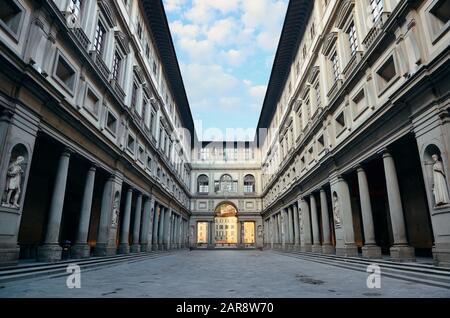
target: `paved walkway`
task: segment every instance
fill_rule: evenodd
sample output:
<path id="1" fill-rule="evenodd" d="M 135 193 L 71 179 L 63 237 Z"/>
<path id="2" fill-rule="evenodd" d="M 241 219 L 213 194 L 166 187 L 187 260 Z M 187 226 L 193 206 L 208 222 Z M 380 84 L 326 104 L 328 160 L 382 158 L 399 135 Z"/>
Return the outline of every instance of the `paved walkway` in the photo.
<path id="1" fill-rule="evenodd" d="M 280 297 L 284 298 L 295 297 L 450 297 L 450 290 L 422 285 L 386 277 L 381 279 L 381 289 L 368 289 L 366 285 L 367 273 L 344 269 L 276 254 L 269 251 L 185 251 L 149 260 L 125 263 L 109 267 L 81 272 L 81 289 L 70 289 L 66 287 L 66 277 L 37 278 L 0 284 L 0 297 L 177 297 L 216 297 L 223 298 Z"/>

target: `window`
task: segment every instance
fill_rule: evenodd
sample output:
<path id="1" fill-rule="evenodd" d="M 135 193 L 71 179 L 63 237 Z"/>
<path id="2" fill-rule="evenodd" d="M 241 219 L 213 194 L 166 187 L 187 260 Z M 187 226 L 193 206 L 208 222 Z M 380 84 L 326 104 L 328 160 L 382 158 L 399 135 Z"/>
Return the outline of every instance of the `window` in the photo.
<path id="1" fill-rule="evenodd" d="M 135 149 L 135 140 L 134 136 L 133 136 L 129 134 L 128 137 L 127 144 L 127 148 L 130 152 L 134 153 Z"/>
<path id="2" fill-rule="evenodd" d="M 336 134 L 338 135 L 343 132 L 346 126 L 345 121 L 345 116 L 343 110 L 336 118 Z"/>
<path id="3" fill-rule="evenodd" d="M 254 193 L 255 191 L 255 179 L 253 175 L 246 175 L 244 178 L 244 193 Z"/>
<path id="4" fill-rule="evenodd" d="M 450 19 L 450 1 L 446 0 L 440 0 L 442 1 L 438 1 L 436 5 L 429 11 L 444 24 L 446 24 Z"/>
<path id="5" fill-rule="evenodd" d="M 138 87 L 136 83 L 133 83 L 132 89 L 131 100 L 131 107 L 135 109 L 137 104 L 137 97 Z"/>
<path id="6" fill-rule="evenodd" d="M 367 108 L 364 89 L 362 89 L 362 90 L 358 92 L 356 96 L 354 97 L 352 101 L 353 103 L 353 113 L 357 116 L 359 115 Z"/>
<path id="7" fill-rule="evenodd" d="M 98 116 L 100 100 L 94 92 L 89 88 L 88 89 L 86 95 L 84 104 L 84 108 L 87 110 L 96 117 Z"/>
<path id="8" fill-rule="evenodd" d="M 0 3 L 0 25 L 10 32 L 16 37 L 19 35 L 20 28 L 22 23 L 22 19 L 24 10 L 15 0 L 2 0 Z"/>
<path id="9" fill-rule="evenodd" d="M 379 92 L 383 92 L 389 87 L 391 83 L 393 83 L 395 78 L 397 78 L 397 73 L 394 58 L 393 56 L 390 56 L 378 70 L 376 73 L 377 75 L 377 81 Z"/>
<path id="10" fill-rule="evenodd" d="M 232 192 L 233 188 L 233 181 L 231 176 L 229 175 L 223 175 L 220 179 L 220 191 L 225 192 Z"/>
<path id="11" fill-rule="evenodd" d="M 338 80 L 340 75 L 339 61 L 338 57 L 337 52 L 334 52 L 334 53 L 331 58 L 332 65 L 333 71 L 334 80 Z"/>
<path id="12" fill-rule="evenodd" d="M 324 137 L 322 134 L 318 139 L 318 152 L 319 154 L 323 151 L 325 146 Z"/>
<path id="13" fill-rule="evenodd" d="M 71 0 L 69 4 L 69 11 L 71 12 L 72 16 L 72 22 L 75 23 L 78 21 L 80 16 L 83 3 L 83 1 L 81 0 Z"/>
<path id="14" fill-rule="evenodd" d="M 355 24 L 352 20 L 352 22 L 347 31 L 347 33 L 349 37 L 350 47 L 352 56 L 354 56 L 356 53 L 358 49 L 358 43 Z"/>
<path id="15" fill-rule="evenodd" d="M 142 146 L 139 146 L 138 151 L 138 160 L 142 163 L 144 163 L 145 152 Z"/>
<path id="16" fill-rule="evenodd" d="M 121 74 L 122 62 L 123 59 L 121 54 L 116 50 L 114 56 L 113 61 L 112 78 L 117 82 L 118 82 Z"/>
<path id="17" fill-rule="evenodd" d="M 68 62 L 62 55 L 58 53 L 57 61 L 56 66 L 55 73 L 55 77 L 65 88 L 69 89 L 70 92 L 72 92 L 74 88 L 76 79 L 76 73 L 74 69 L 70 66 Z"/>
<path id="18" fill-rule="evenodd" d="M 114 135 L 116 135 L 117 131 L 117 118 L 109 111 L 108 110 L 107 118 L 106 127 L 109 132 L 110 132 Z"/>
<path id="19" fill-rule="evenodd" d="M 209 180 L 207 176 L 205 175 L 200 175 L 197 180 L 198 186 L 198 192 L 201 193 L 208 193 L 209 191 Z"/>
<path id="20" fill-rule="evenodd" d="M 378 22 L 380 20 L 382 12 L 383 12 L 383 0 L 372 0 L 370 1 L 373 20 L 374 23 Z"/>
<path id="21" fill-rule="evenodd" d="M 103 56 L 105 38 L 106 34 L 106 30 L 102 22 L 99 20 L 97 25 L 95 34 L 94 43 L 94 50 L 96 51 L 98 55 Z"/>
<path id="22" fill-rule="evenodd" d="M 317 80 L 314 86 L 314 88 L 316 95 L 316 104 L 318 108 L 321 107 L 321 91 L 320 84 L 319 80 Z"/>

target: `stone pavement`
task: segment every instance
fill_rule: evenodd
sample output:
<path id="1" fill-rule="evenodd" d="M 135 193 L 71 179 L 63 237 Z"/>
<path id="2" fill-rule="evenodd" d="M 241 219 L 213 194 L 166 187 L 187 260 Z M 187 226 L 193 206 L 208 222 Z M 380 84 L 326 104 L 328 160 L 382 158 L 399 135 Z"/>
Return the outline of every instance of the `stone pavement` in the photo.
<path id="1" fill-rule="evenodd" d="M 381 289 L 370 289 L 366 287 L 367 273 L 344 269 L 289 257 L 266 251 L 239 251 L 235 250 L 205 251 L 184 251 L 154 259 L 127 263 L 81 272 L 81 289 L 70 289 L 66 287 L 66 277 L 36 278 L 0 284 L 0 297 L 173 297 L 177 298 L 188 297 L 248 298 L 257 297 L 295 298 L 300 297 L 450 297 L 450 290 L 442 288 L 428 286 L 386 277 L 381 279 Z"/>

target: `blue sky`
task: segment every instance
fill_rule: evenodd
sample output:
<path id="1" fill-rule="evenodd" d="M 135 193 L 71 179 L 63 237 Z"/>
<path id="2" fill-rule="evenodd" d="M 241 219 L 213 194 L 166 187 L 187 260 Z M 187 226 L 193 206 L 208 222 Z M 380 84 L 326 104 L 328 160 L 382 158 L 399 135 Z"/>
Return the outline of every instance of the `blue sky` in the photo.
<path id="1" fill-rule="evenodd" d="M 211 139 L 215 128 L 225 133 L 227 128 L 239 128 L 251 134 L 248 138 L 253 138 L 262 105 L 287 8 L 288 0 L 163 0 L 174 40 L 178 59 L 199 138 L 207 139 Z M 230 139 L 231 137 L 221 136 L 221 139 Z M 241 135 L 239 140 L 246 137 Z"/>

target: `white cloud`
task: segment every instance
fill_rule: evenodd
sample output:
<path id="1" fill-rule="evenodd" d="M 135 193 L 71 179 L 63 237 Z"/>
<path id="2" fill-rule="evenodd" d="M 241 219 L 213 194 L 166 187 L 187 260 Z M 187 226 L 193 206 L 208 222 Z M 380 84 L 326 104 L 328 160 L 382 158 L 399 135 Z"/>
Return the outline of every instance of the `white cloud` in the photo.
<path id="1" fill-rule="evenodd" d="M 187 2 L 187 0 L 165 0 L 164 3 L 164 5 L 165 11 L 170 13 L 175 12 L 179 12 L 182 8 Z"/>
<path id="2" fill-rule="evenodd" d="M 202 62 L 214 60 L 215 54 L 215 50 L 214 45 L 210 42 L 206 40 L 198 40 L 186 38 L 182 38 L 179 42 L 181 49 L 185 51 L 190 57 L 194 61 L 202 61 Z"/>
<path id="3" fill-rule="evenodd" d="M 184 24 L 180 21 L 178 20 L 170 24 L 170 28 L 172 33 L 178 37 L 183 39 L 184 38 L 194 38 L 194 39 L 199 36 L 200 32 L 199 28 L 197 25 L 191 24 Z"/>

